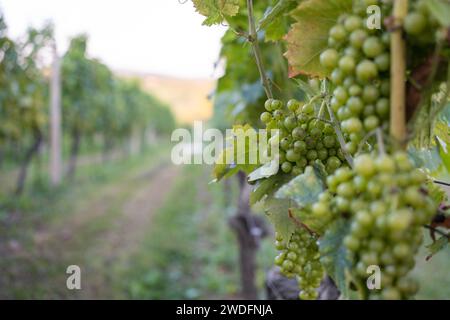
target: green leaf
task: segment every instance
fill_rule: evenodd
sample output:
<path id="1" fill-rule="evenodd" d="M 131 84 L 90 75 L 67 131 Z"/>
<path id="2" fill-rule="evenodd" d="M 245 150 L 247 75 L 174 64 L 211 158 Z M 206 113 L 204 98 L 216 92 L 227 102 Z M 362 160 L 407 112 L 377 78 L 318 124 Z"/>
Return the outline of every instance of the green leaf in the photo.
<path id="1" fill-rule="evenodd" d="M 325 189 L 326 184 L 326 180 L 328 176 L 325 166 L 321 161 L 317 160 L 316 160 L 313 165 L 313 167 L 315 174 L 317 177 L 317 178 L 321 180 L 324 187 Z"/>
<path id="2" fill-rule="evenodd" d="M 450 239 L 446 236 L 443 236 L 441 237 L 430 245 L 426 246 L 426 249 L 427 247 L 429 253 L 426 258 L 427 261 L 431 259 L 435 254 L 442 250 L 446 248 L 449 243 Z"/>
<path id="3" fill-rule="evenodd" d="M 276 41 L 281 39 L 286 34 L 288 27 L 286 13 L 295 8 L 297 1 L 293 0 L 280 0 L 274 7 L 267 11 L 263 18 L 259 21 L 257 29 L 259 31 L 265 29 L 266 33 L 265 38 L 266 41 Z"/>
<path id="4" fill-rule="evenodd" d="M 265 211 L 268 218 L 274 226 L 276 232 L 280 234 L 284 241 L 288 240 L 296 229 L 296 225 L 289 216 L 289 209 L 291 206 L 291 201 L 283 199 L 270 198 L 265 201 Z"/>
<path id="5" fill-rule="evenodd" d="M 428 149 L 418 149 L 412 146 L 408 148 L 408 153 L 410 157 L 413 161 L 417 167 L 423 167 L 429 170 L 432 175 L 440 170 L 442 166 L 442 161 L 439 153 L 439 149 L 435 146 Z"/>
<path id="6" fill-rule="evenodd" d="M 293 77 L 299 74 L 303 74 L 323 78 L 329 75 L 329 71 L 320 65 L 320 55 L 328 46 L 328 34 L 331 27 L 335 25 L 338 19 L 341 14 L 350 12 L 352 8 L 352 0 L 309 0 L 301 3 L 291 14 L 293 18 L 297 21 L 293 26 L 287 36 L 288 48 L 286 55 L 290 66 L 290 76 Z"/>
<path id="7" fill-rule="evenodd" d="M 286 23 L 285 19 L 281 18 L 278 19 L 277 19 L 272 23 L 266 27 L 265 32 L 266 30 L 265 39 L 267 41 L 277 41 L 281 40 L 286 33 L 288 29 L 287 23 Z"/>
<path id="8" fill-rule="evenodd" d="M 436 184 L 432 181 L 431 180 L 427 182 L 427 188 L 428 194 L 435 203 L 439 203 L 446 202 L 448 197 L 444 189 L 440 186 Z"/>
<path id="9" fill-rule="evenodd" d="M 291 208 L 292 215 L 300 222 L 306 226 L 311 230 L 318 234 L 322 234 L 324 231 L 326 226 L 327 226 L 321 218 L 317 218 L 312 215 L 310 210 L 306 210 L 301 208 Z"/>
<path id="10" fill-rule="evenodd" d="M 239 0 L 192 0 L 193 3 L 198 13 L 208 18 L 202 24 L 209 26 L 222 23 L 225 19 L 225 16 L 235 16 L 239 11 Z"/>
<path id="11" fill-rule="evenodd" d="M 250 130 L 254 130 L 251 126 L 247 125 L 243 126 L 233 126 L 232 135 L 227 137 L 227 141 L 229 145 L 219 155 L 213 170 L 213 174 L 216 181 L 229 177 L 240 171 L 247 173 L 247 174 L 255 170 L 260 164 L 256 163 L 254 164 L 250 164 L 250 154 L 254 154 L 258 158 L 258 143 L 252 143 L 248 138 L 247 140 L 246 135 Z M 241 141 L 245 141 L 245 147 L 242 149 L 235 145 L 234 138 L 241 137 Z M 239 158 L 245 159 L 244 163 L 238 163 Z"/>
<path id="12" fill-rule="evenodd" d="M 264 179 L 259 181 L 253 190 L 250 195 L 250 206 L 255 204 L 266 196 L 270 196 L 274 194 L 281 186 L 287 182 L 292 179 L 292 175 L 284 174 L 279 174 L 266 179 Z"/>
<path id="13" fill-rule="evenodd" d="M 301 91 L 303 91 L 307 96 L 310 99 L 316 95 L 320 93 L 313 88 L 305 81 L 299 78 L 294 79 Z"/>
<path id="14" fill-rule="evenodd" d="M 327 273 L 334 281 L 343 296 L 348 298 L 349 294 L 349 281 L 348 276 L 351 265 L 350 261 L 348 259 L 348 253 L 343 241 L 345 237 L 348 233 L 350 228 L 350 223 L 343 219 L 339 219 L 329 228 L 325 234 L 319 241 L 319 248 L 321 255 L 321 261 Z"/>
<path id="15" fill-rule="evenodd" d="M 225 160 L 228 157 L 227 154 L 235 153 L 234 152 L 233 148 L 228 148 L 223 150 L 222 151 L 218 158 L 222 159 L 221 163 L 217 163 L 214 165 L 213 174 L 214 178 L 215 176 L 215 181 L 220 181 L 221 179 L 229 177 L 237 173 L 239 170 L 238 166 L 234 164 L 227 164 Z"/>
<path id="16" fill-rule="evenodd" d="M 438 145 L 439 149 L 439 154 L 441 158 L 444 165 L 448 172 L 450 172 L 450 146 L 444 141 L 438 137 L 436 137 L 436 141 Z"/>
<path id="17" fill-rule="evenodd" d="M 436 18 L 443 27 L 450 27 L 450 1 L 446 0 L 429 0 L 425 1 L 431 14 Z"/>
<path id="18" fill-rule="evenodd" d="M 259 22 L 257 28 L 258 31 L 265 28 L 283 15 L 290 10 L 293 9 L 296 2 L 295 0 L 281 0 L 277 2 L 277 3 L 274 7 L 269 10 Z"/>
<path id="19" fill-rule="evenodd" d="M 279 165 L 278 161 L 274 160 L 271 161 L 258 168 L 254 171 L 250 173 L 248 177 L 248 181 L 251 182 L 259 180 L 266 178 L 268 178 L 277 174 L 279 170 Z"/>
<path id="20" fill-rule="evenodd" d="M 316 170 L 312 167 L 308 166 L 303 174 L 296 177 L 288 183 L 280 188 L 275 195 L 276 198 L 283 199 L 290 199 L 294 200 L 299 207 L 303 208 L 314 203 L 318 201 L 319 196 L 325 189 L 322 179 Z"/>

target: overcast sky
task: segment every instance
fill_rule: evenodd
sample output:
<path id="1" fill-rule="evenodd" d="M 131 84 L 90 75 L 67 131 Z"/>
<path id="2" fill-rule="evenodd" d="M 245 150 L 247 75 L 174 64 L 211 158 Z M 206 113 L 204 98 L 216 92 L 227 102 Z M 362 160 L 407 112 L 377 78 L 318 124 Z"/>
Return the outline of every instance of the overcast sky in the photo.
<path id="1" fill-rule="evenodd" d="M 179 0 L 0 0 L 0 6 L 5 16 L 11 37 L 21 36 L 29 25 L 40 26 L 47 20 L 52 20 L 55 25 L 56 36 L 60 52 L 66 49 L 70 37 L 84 32 L 90 36 L 89 55 L 99 58 L 115 70 L 163 74 L 191 78 L 201 78 L 210 77 L 213 73 L 213 64 L 217 59 L 220 48 L 220 38 L 224 31 L 224 27 L 206 27 L 201 25 L 203 17 L 196 13 L 190 1 L 180 5 Z"/>

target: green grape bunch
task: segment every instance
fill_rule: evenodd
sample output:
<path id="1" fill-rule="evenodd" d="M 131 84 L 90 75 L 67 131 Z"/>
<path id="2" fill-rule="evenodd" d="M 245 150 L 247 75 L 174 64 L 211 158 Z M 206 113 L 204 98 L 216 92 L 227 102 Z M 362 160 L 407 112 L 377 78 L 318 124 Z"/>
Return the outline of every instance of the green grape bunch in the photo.
<path id="1" fill-rule="evenodd" d="M 351 154 L 355 154 L 362 139 L 370 132 L 379 127 L 388 129 L 390 102 L 389 98 L 390 90 L 389 72 L 390 68 L 390 35 L 387 31 L 368 28 L 366 23 L 367 15 L 366 11 L 360 9 L 369 5 L 380 5 L 385 13 L 390 6 L 378 1 L 367 1 L 360 1 L 354 6 L 352 14 L 345 14 L 339 17 L 337 24 L 329 30 L 328 47 L 320 56 L 321 65 L 330 71 L 330 78 L 334 87 L 330 104 L 333 111 L 341 123 L 341 128 L 347 139 L 347 149 Z"/>
<path id="2" fill-rule="evenodd" d="M 415 43 L 413 44 L 420 47 L 427 47 L 431 43 L 435 42 L 436 38 L 436 32 L 439 28 L 439 24 L 437 20 L 430 14 L 429 8 L 427 4 L 427 0 L 419 0 L 417 1 L 411 1 L 410 10 L 405 18 L 403 22 L 403 28 L 408 36 L 408 40 Z"/>
<path id="3" fill-rule="evenodd" d="M 336 219 L 340 217 L 351 221 L 350 230 L 343 242 L 349 253 L 349 258 L 352 263 L 352 272 L 354 279 L 361 290 L 364 298 L 375 299 L 404 299 L 411 298 L 418 290 L 416 282 L 407 276 L 414 266 L 414 256 L 417 252 L 422 242 L 422 226 L 432 219 L 437 209 L 437 205 L 429 195 L 426 187 L 427 177 L 423 172 L 413 166 L 405 152 L 398 151 L 392 155 L 382 154 L 364 154 L 355 158 L 353 170 L 349 168 L 340 168 L 332 175 L 327 178 L 328 195 L 320 198 L 319 205 L 330 210 L 330 215 Z M 372 265 L 380 266 L 381 272 L 381 290 L 368 290 L 366 284 L 367 276 L 367 268 Z"/>
<path id="4" fill-rule="evenodd" d="M 280 148 L 279 156 L 280 168 L 282 172 L 298 175 L 304 172 L 306 166 L 310 165 L 316 161 L 320 161 L 325 167 L 328 172 L 331 173 L 341 166 L 345 158 L 339 145 L 333 126 L 327 121 L 322 121 L 320 113 L 316 115 L 314 104 L 312 102 L 305 104 L 293 99 L 284 106 L 281 100 L 268 99 L 265 104 L 266 111 L 261 114 L 260 118 L 268 130 L 279 129 Z"/>
<path id="5" fill-rule="evenodd" d="M 296 277 L 300 289 L 299 298 L 302 300 L 313 300 L 317 299 L 318 295 L 317 289 L 320 285 L 324 275 L 324 271 L 320 262 L 320 256 L 317 243 L 315 237 L 308 232 L 304 227 L 295 231 L 287 242 L 283 242 L 283 238 L 277 233 L 275 247 L 280 251 L 279 255 L 275 258 L 275 264 L 280 267 L 282 274 L 289 278 Z"/>

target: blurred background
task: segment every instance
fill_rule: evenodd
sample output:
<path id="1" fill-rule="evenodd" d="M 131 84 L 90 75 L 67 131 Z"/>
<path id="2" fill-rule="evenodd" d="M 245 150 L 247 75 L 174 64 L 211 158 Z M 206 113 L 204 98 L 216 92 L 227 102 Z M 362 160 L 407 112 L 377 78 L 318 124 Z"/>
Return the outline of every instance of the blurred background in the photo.
<path id="1" fill-rule="evenodd" d="M 213 99 L 217 80 L 223 75 L 225 67 L 221 52 L 221 43 L 231 41 L 223 26 L 209 27 L 202 26 L 203 17 L 197 14 L 190 1 L 166 0 L 1 0 L 0 5 L 0 299 L 214 299 L 267 298 L 267 290 L 276 298 L 282 298 L 269 280 L 275 254 L 272 231 L 257 208 L 248 207 L 248 191 L 242 175 L 219 184 L 212 183 L 211 167 L 198 165 L 174 166 L 170 159 L 171 148 L 170 135 L 175 128 L 190 128 L 195 120 L 202 120 L 208 126 L 224 129 L 230 126 L 223 114 L 224 105 L 242 108 L 242 104 L 258 104 L 264 95 L 255 70 L 253 86 L 234 88 L 242 93 Z M 439 279 L 450 257 L 444 252 L 425 265 L 423 254 L 415 272 L 422 283 L 421 298 L 448 298 L 450 285 L 433 286 L 433 283 L 449 283 L 450 279 Z M 81 290 L 68 290 L 66 286 L 68 265 L 78 265 L 81 269 Z M 237 43 L 246 53 L 250 47 Z"/>

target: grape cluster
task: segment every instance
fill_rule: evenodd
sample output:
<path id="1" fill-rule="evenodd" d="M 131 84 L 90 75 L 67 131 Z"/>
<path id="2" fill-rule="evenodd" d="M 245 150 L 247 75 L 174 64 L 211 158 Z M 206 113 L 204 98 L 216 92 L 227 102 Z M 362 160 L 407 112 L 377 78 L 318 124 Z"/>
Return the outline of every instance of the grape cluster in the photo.
<path id="1" fill-rule="evenodd" d="M 405 18 L 403 22 L 403 27 L 410 40 L 420 45 L 425 45 L 431 43 L 435 41 L 435 33 L 439 26 L 438 21 L 430 14 L 427 3 L 426 4 L 427 0 L 420 0 L 412 2 L 410 7 L 412 8 L 408 14 Z"/>
<path id="2" fill-rule="evenodd" d="M 425 189 L 426 175 L 419 170 L 414 168 L 405 152 L 396 152 L 393 156 L 388 155 L 364 154 L 357 157 L 354 163 L 354 170 L 347 168 L 340 168 L 331 176 L 327 180 L 329 191 L 335 197 L 323 196 L 318 203 L 330 210 L 335 217 L 341 217 L 351 219 L 350 231 L 344 239 L 344 243 L 350 255 L 350 259 L 353 264 L 353 273 L 356 280 L 364 290 L 364 298 L 377 299 L 402 299 L 411 297 L 417 290 L 417 284 L 411 279 L 406 276 L 414 265 L 414 257 L 422 241 L 422 226 L 431 220 L 437 209 L 436 205 Z M 367 275 L 367 267 L 371 265 L 378 265 L 381 269 L 381 290 L 368 290 L 366 286 Z"/>
<path id="3" fill-rule="evenodd" d="M 334 86 L 332 94 L 331 106 L 341 124 L 342 130 L 346 136 L 348 151 L 353 154 L 357 152 L 359 144 L 366 134 L 386 123 L 389 118 L 389 103 L 390 85 L 389 81 L 390 59 L 390 34 L 381 30 L 369 29 L 366 24 L 367 15 L 366 11 L 360 9 L 372 5 L 380 5 L 382 9 L 387 10 L 387 5 L 377 0 L 358 0 L 354 6 L 352 14 L 345 14 L 339 17 L 337 24 L 329 30 L 328 48 L 320 56 L 320 63 L 331 72 L 330 78 Z"/>
<path id="4" fill-rule="evenodd" d="M 276 248 L 282 252 L 275 258 L 275 264 L 279 266 L 282 274 L 290 278 L 296 276 L 300 289 L 299 298 L 303 300 L 315 300 L 318 296 L 317 288 L 319 287 L 324 275 L 324 271 L 319 259 L 320 257 L 315 237 L 310 234 L 306 229 L 302 228 L 293 233 L 286 244 L 278 233 L 277 235 Z"/>
<path id="5" fill-rule="evenodd" d="M 288 102 L 286 106 L 279 100 L 268 99 L 265 104 L 266 112 L 262 113 L 260 117 L 268 130 L 279 129 L 279 144 L 280 148 L 279 153 L 280 167 L 283 172 L 298 175 L 304 172 L 306 166 L 313 163 L 318 160 L 323 163 L 329 173 L 331 173 L 341 166 L 345 158 L 341 150 L 332 125 L 321 120 L 315 114 L 315 108 L 313 103 L 302 104 L 298 101 L 293 99 Z"/>

